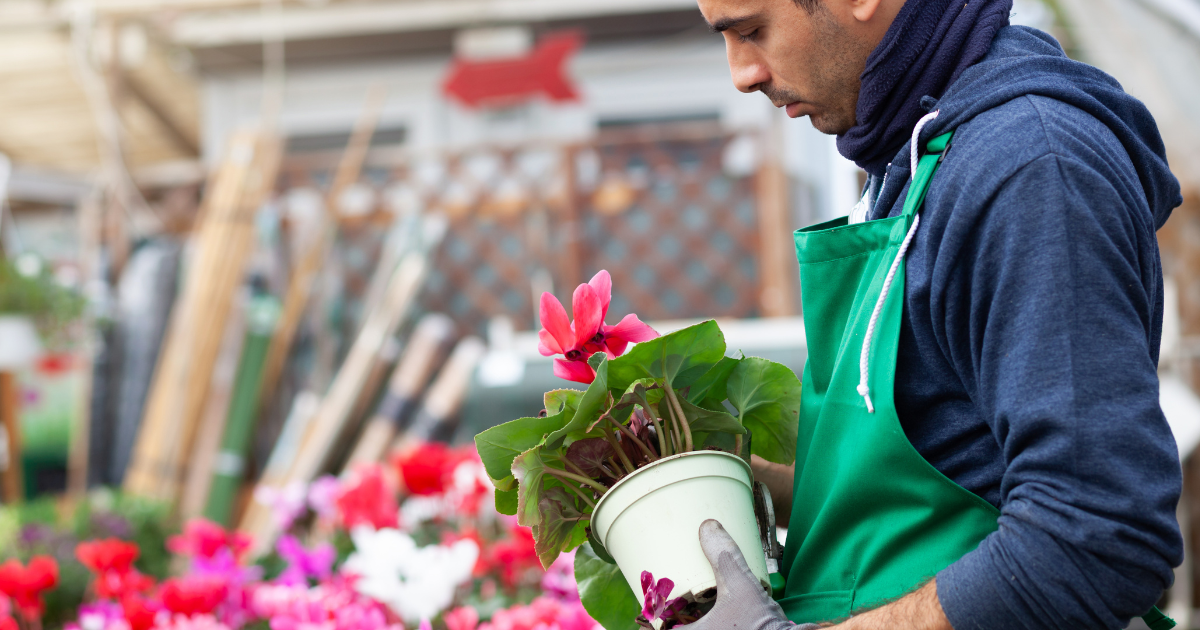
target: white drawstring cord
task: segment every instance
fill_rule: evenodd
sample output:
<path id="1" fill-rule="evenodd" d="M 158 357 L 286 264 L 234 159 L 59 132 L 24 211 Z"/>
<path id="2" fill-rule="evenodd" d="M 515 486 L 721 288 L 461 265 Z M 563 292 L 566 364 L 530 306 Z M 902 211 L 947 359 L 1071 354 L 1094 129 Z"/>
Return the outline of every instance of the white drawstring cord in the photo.
<path id="1" fill-rule="evenodd" d="M 865 334 L 860 357 L 860 381 L 856 391 L 863 397 L 869 413 L 874 413 L 874 406 L 870 397 L 869 380 L 869 356 L 871 341 L 883 306 L 900 263 L 905 256 L 919 224 L 919 214 L 914 213 L 913 221 L 886 275 L 879 297 L 875 305 Z M 919 157 L 918 153 L 920 133 L 926 124 L 938 116 L 937 110 L 921 118 L 915 127 L 910 144 L 911 171 L 910 180 L 915 178 Z"/>

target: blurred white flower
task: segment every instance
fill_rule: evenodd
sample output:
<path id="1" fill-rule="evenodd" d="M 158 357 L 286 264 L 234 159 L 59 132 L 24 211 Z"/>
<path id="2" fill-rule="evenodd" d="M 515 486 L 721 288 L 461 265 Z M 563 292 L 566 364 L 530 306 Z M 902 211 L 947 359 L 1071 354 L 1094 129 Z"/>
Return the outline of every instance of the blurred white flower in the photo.
<path id="1" fill-rule="evenodd" d="M 434 618 L 451 604 L 455 591 L 459 585 L 470 579 L 479 553 L 478 545 L 470 539 L 460 540 L 450 545 L 430 545 L 420 548 L 409 535 L 392 528 L 374 530 L 369 527 L 357 527 L 350 533 L 356 550 L 345 562 L 342 571 L 361 577 L 354 585 L 358 592 L 381 601 L 406 620 L 418 620 Z"/>

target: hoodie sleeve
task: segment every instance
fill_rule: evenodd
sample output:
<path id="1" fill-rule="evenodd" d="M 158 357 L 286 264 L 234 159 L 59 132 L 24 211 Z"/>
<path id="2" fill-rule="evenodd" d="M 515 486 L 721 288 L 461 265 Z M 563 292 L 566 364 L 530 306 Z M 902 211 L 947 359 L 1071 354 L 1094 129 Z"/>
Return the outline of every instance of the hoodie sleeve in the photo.
<path id="1" fill-rule="evenodd" d="M 947 271 L 944 288 L 947 304 L 945 343 L 977 409 L 983 414 L 1004 457 L 999 528 L 974 550 L 936 576 L 940 602 L 955 630 L 991 630 L 1125 627 L 1130 618 L 1146 613 L 1172 581 L 1172 567 L 1182 562 L 1182 544 L 1174 510 L 1181 491 L 1181 473 L 1175 443 L 1159 405 L 1156 360 L 1161 311 L 1161 280 L 1154 231 L 1147 209 L 1127 206 L 1109 178 L 1078 160 L 1050 153 L 1031 161 L 1003 182 L 983 207 L 953 209 L 971 223 L 954 261 L 937 261 Z"/>

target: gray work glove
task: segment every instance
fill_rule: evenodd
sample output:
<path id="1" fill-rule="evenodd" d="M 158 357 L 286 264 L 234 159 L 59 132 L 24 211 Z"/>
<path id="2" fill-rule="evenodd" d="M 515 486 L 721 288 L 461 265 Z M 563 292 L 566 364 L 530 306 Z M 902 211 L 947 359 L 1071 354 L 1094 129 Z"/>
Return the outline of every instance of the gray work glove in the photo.
<path id="1" fill-rule="evenodd" d="M 717 598 L 714 607 L 696 622 L 682 626 L 677 626 L 675 630 L 800 630 L 815 630 L 819 627 L 813 624 L 797 625 L 788 620 L 778 603 L 772 599 L 749 568 L 738 546 L 718 521 L 710 519 L 700 524 L 699 535 L 701 546 L 715 573 L 717 588 Z"/>

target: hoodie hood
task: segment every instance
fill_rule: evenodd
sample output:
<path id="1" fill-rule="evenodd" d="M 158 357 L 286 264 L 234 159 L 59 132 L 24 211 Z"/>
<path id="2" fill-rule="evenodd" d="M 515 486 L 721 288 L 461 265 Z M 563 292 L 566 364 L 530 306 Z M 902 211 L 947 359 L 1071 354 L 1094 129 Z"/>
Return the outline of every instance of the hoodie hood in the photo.
<path id="1" fill-rule="evenodd" d="M 1122 144 L 1132 160 L 1154 217 L 1156 229 L 1162 227 L 1173 209 L 1183 203 L 1179 183 L 1169 169 L 1163 141 L 1153 117 L 1143 103 L 1126 93 L 1115 79 L 1095 67 L 1069 59 L 1052 36 L 1035 29 L 1011 25 L 1001 30 L 985 58 L 965 71 L 940 100 L 926 99 L 927 110 L 940 109 L 940 114 L 923 129 L 920 139 L 922 145 L 934 137 L 960 126 L 982 112 L 1027 95 L 1036 95 L 1054 99 L 1076 107 L 1100 121 L 1110 129 Z M 908 155 L 906 146 L 901 155 Z"/>

